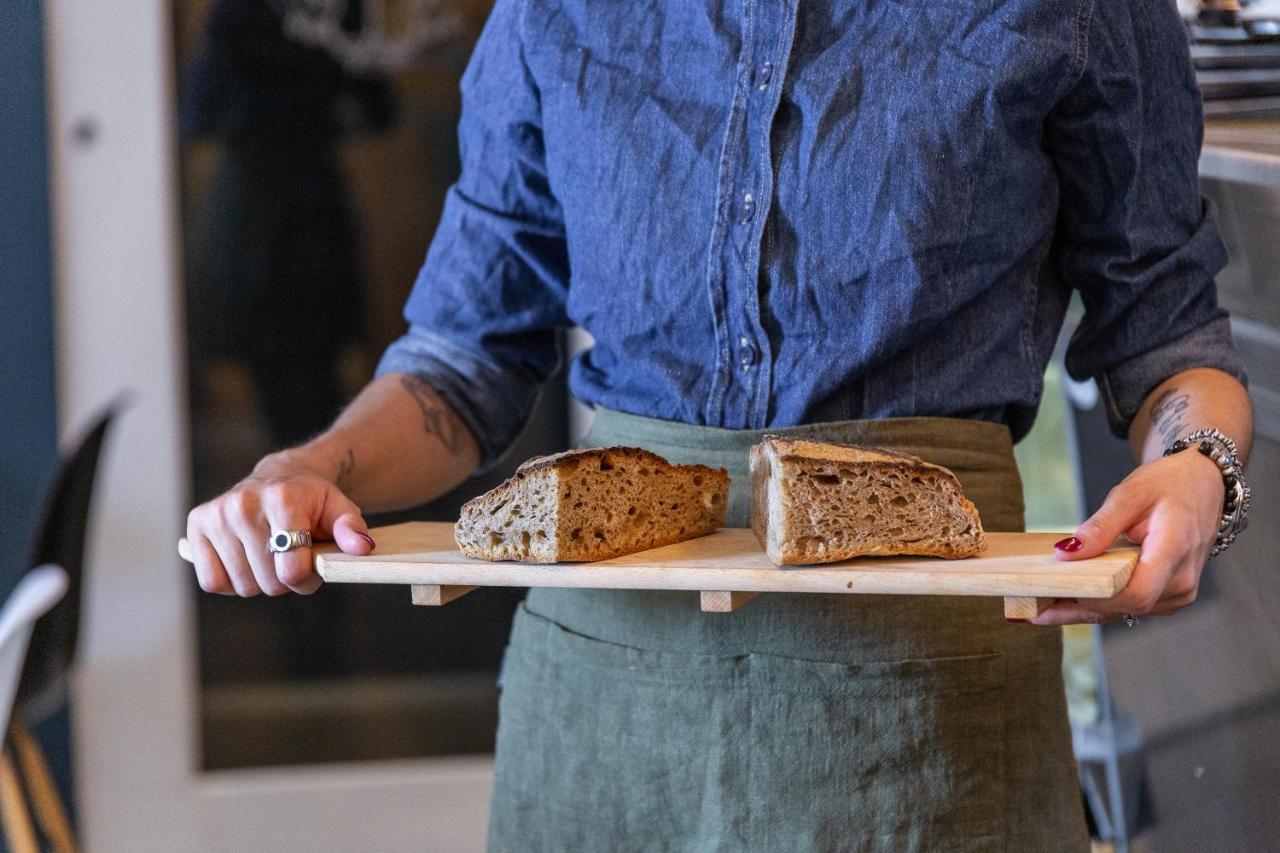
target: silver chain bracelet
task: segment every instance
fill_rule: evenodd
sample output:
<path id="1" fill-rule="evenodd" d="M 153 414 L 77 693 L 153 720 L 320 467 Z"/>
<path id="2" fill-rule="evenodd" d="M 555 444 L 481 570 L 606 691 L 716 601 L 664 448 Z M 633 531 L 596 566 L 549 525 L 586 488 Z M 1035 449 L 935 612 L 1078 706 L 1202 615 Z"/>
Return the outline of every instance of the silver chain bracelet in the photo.
<path id="1" fill-rule="evenodd" d="M 1250 504 L 1250 490 L 1243 478 L 1243 465 L 1239 462 L 1237 446 L 1231 438 L 1217 429 L 1199 429 L 1169 445 L 1162 454 L 1167 457 L 1193 446 L 1218 466 L 1222 476 L 1225 492 L 1222 514 L 1215 540 L 1209 556 L 1214 557 L 1227 549 L 1248 526 L 1247 516 Z"/>

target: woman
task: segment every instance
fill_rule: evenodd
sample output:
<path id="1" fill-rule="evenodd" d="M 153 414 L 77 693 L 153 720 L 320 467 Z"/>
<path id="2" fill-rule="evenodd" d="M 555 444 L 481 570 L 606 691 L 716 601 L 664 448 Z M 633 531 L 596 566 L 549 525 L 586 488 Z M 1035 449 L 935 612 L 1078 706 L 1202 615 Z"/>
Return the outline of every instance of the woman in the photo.
<path id="1" fill-rule="evenodd" d="M 729 524 L 745 525 L 746 450 L 766 429 L 904 449 L 954 469 L 991 530 L 1021 528 L 1021 490 L 1010 446 L 1029 429 L 1071 289 L 1080 290 L 1087 311 L 1067 357 L 1073 375 L 1097 377 L 1116 433 L 1126 434 L 1143 463 L 1058 551 L 1063 560 L 1095 556 L 1121 533 L 1141 543 L 1141 561 L 1124 592 L 1103 602 L 1059 601 L 1033 622 L 1045 625 L 1171 612 L 1190 603 L 1223 513 L 1224 477 L 1210 459 L 1192 450 L 1161 457 L 1170 442 L 1198 428 L 1217 428 L 1248 450 L 1252 414 L 1213 279 L 1225 255 L 1196 186 L 1200 109 L 1180 22 L 1166 1 L 932 3 L 628 4 L 584 10 L 581 3 L 499 0 L 464 77 L 463 169 L 406 311 L 412 329 L 386 353 L 377 378 L 322 437 L 265 459 L 234 491 L 193 511 L 188 528 L 203 589 L 245 595 L 313 591 L 319 584 L 307 548 L 267 554 L 269 529 L 310 530 L 359 555 L 374 549 L 360 512 L 426 501 L 498 459 L 520 428 L 541 382 L 556 368 L 555 329 L 576 322 L 597 341 L 570 368 L 571 390 L 598 411 L 588 443 L 644 445 L 674 461 L 727 466 L 735 482 Z M 1087 849 L 1059 677 L 1059 632 L 1006 624 L 994 602 L 932 597 L 768 596 L 727 618 L 707 618 L 664 593 L 533 589 L 517 617 L 507 660 L 489 845 L 496 850 Z"/>

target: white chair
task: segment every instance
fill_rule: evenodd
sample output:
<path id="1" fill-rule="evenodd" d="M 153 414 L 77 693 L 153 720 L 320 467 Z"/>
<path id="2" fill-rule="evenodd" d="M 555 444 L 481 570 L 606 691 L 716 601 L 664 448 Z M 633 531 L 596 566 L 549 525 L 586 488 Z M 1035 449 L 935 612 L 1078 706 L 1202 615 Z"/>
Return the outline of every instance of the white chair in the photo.
<path id="1" fill-rule="evenodd" d="M 32 570 L 24 576 L 0 610 L 0 733 L 6 733 L 19 680 L 21 676 L 32 631 L 36 621 L 53 607 L 66 593 L 69 581 L 66 572 L 57 565 L 45 565 Z M 40 850 L 18 773 L 7 749 L 0 756 L 0 811 L 9 848 L 14 853 Z"/>

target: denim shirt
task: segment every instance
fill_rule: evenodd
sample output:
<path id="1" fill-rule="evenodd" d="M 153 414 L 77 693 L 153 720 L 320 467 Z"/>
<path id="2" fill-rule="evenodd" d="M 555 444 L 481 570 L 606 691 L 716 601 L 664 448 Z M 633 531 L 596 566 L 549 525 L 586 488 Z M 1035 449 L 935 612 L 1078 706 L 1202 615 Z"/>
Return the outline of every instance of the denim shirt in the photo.
<path id="1" fill-rule="evenodd" d="M 576 323 L 595 338 L 569 369 L 570 391 L 583 402 L 656 418 L 728 428 L 760 428 L 856 418 L 951 416 L 1003 422 L 1020 438 L 1034 421 L 1049 360 L 1073 289 L 1086 309 L 1066 356 L 1071 375 L 1098 379 L 1114 429 L 1121 434 L 1150 390 L 1177 371 L 1204 365 L 1244 377 L 1213 282 L 1226 254 L 1196 179 L 1203 118 L 1183 27 L 1170 0 L 674 0 L 646 3 L 577 0 L 498 0 L 462 79 L 461 169 L 405 312 L 411 329 L 384 354 L 378 373 L 413 372 L 426 376 L 478 436 L 488 466 L 509 446 L 527 418 L 539 386 L 559 365 L 556 330 Z"/>

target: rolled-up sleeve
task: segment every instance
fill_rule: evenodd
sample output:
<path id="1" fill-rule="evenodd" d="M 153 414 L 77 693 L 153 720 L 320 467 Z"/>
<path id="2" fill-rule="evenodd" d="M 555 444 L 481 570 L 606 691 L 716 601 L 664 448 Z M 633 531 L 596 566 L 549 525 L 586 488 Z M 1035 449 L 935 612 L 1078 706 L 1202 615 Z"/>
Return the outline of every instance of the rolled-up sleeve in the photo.
<path id="1" fill-rule="evenodd" d="M 459 129 L 462 170 L 458 181 L 448 192 L 439 225 L 404 311 L 410 331 L 390 346 L 378 364 L 377 375 L 412 373 L 424 377 L 459 415 L 477 437 L 482 449 L 481 469 L 491 467 L 513 442 L 529 416 L 541 385 L 560 364 L 555 331 L 566 324 L 565 311 L 569 275 L 562 214 L 547 177 L 537 89 L 525 63 L 521 35 L 521 1 L 498 0 L 462 77 L 463 106 Z"/>
<path id="2" fill-rule="evenodd" d="M 1226 312 L 1218 307 L 1214 277 L 1227 261 L 1211 208 L 1199 192 L 1198 162 L 1203 126 L 1200 97 L 1191 64 L 1185 32 L 1172 3 L 1162 0 L 1117 4 L 1098 0 L 1079 32 L 1075 84 L 1049 117 L 1045 139 L 1060 179 L 1059 237 L 1055 257 L 1059 276 L 1080 292 L 1086 312 L 1068 347 L 1066 365 L 1073 378 L 1097 378 L 1114 432 L 1122 437 L 1149 392 L 1173 374 L 1195 367 L 1217 368 L 1245 381 L 1243 362 L 1232 342 Z"/>

